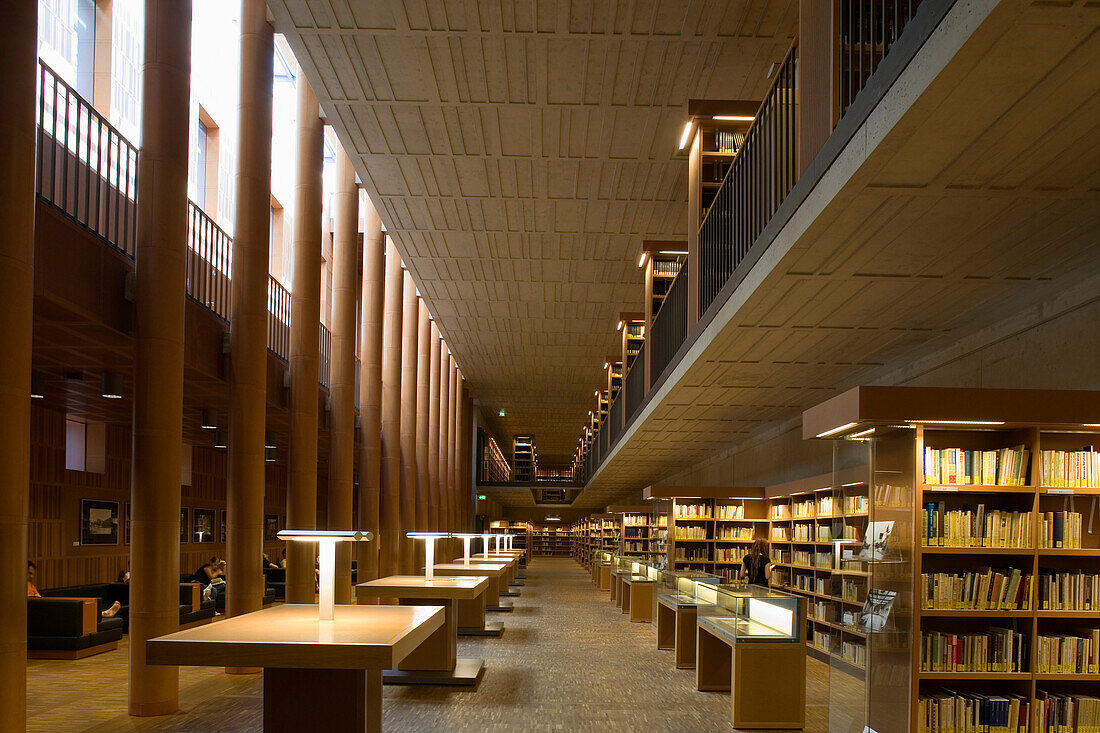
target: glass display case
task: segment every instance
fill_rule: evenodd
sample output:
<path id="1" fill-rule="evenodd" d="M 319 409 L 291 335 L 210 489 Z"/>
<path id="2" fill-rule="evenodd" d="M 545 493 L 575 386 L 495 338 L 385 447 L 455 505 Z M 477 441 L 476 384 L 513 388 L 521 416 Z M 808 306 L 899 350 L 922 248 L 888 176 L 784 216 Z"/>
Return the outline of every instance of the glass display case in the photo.
<path id="1" fill-rule="evenodd" d="M 660 570 L 658 584 L 658 594 L 667 602 L 679 607 L 691 607 L 716 603 L 717 598 L 717 586 L 722 580 L 714 575 L 699 571 L 685 570 L 676 571 L 670 570 Z"/>
<path id="2" fill-rule="evenodd" d="M 715 603 L 698 606 L 698 623 L 717 633 L 733 643 L 778 643 L 782 642 L 799 643 L 804 640 L 805 619 L 803 599 L 793 595 L 756 585 L 740 584 L 714 586 Z"/>

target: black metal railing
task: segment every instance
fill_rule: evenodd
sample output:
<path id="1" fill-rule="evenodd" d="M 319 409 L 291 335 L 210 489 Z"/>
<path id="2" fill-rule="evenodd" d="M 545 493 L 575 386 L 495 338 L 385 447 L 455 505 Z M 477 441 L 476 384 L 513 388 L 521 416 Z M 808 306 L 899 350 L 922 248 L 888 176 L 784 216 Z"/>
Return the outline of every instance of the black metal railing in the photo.
<path id="1" fill-rule="evenodd" d="M 839 108 L 841 117 L 851 105 L 860 91 L 864 88 L 916 12 L 922 0 L 842 0 L 839 5 L 840 54 L 839 65 Z"/>
<path id="2" fill-rule="evenodd" d="M 38 131 L 36 189 L 37 195 L 132 259 L 136 248 L 138 150 L 96 110 L 44 63 L 39 61 Z"/>
<path id="3" fill-rule="evenodd" d="M 228 323 L 230 314 L 230 279 L 232 239 L 214 221 L 193 202 L 188 200 L 188 248 L 186 254 L 186 293 L 193 300 Z"/>
<path id="4" fill-rule="evenodd" d="M 319 382 L 322 387 L 329 388 L 331 384 L 331 332 L 323 323 L 319 325 L 319 349 L 318 353 L 319 361 Z"/>
<path id="5" fill-rule="evenodd" d="M 599 432 L 600 450 L 601 455 L 606 456 L 609 451 L 611 443 L 611 432 L 609 423 L 605 420 Z"/>
<path id="6" fill-rule="evenodd" d="M 631 368 L 625 377 L 623 390 L 625 417 L 627 424 L 634 417 L 644 398 L 646 391 L 644 368 L 645 353 L 649 342 L 643 344 Z"/>
<path id="7" fill-rule="evenodd" d="M 268 301 L 269 316 L 268 321 L 268 349 L 274 354 L 285 361 L 289 359 L 289 355 L 291 300 L 289 291 L 274 277 L 269 274 Z"/>
<path id="8" fill-rule="evenodd" d="M 623 406 L 624 400 L 616 398 L 612 404 L 609 413 L 609 420 L 610 440 L 613 444 L 622 432 L 623 422 Z"/>
<path id="9" fill-rule="evenodd" d="M 700 229 L 701 278 L 700 283 L 700 313 L 705 312 L 736 269 L 793 186 L 798 176 L 798 89 L 797 44 L 793 44 L 778 71 L 772 87 L 766 96 L 746 136 L 745 142 L 729 170 Z"/>
<path id="10" fill-rule="evenodd" d="M 684 264 L 673 282 L 656 315 L 646 343 L 652 350 L 650 358 L 651 379 L 654 386 L 686 338 L 688 331 L 688 265 Z"/>

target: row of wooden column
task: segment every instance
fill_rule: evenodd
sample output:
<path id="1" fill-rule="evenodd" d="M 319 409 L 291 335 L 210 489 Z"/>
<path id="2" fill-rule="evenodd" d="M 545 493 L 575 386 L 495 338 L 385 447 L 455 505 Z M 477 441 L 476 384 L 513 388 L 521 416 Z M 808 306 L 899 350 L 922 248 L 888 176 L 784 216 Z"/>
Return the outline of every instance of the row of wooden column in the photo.
<path id="1" fill-rule="evenodd" d="M 351 161 L 341 152 L 337 162 L 333 256 L 331 428 L 328 498 L 328 529 L 371 529 L 377 541 L 355 544 L 360 580 L 388 574 L 420 572 L 420 559 L 406 531 L 470 529 L 472 404 L 458 369 L 369 200 L 363 199 L 363 270 L 359 271 L 360 194 Z M 178 629 L 180 454 L 183 432 L 185 278 L 191 3 L 172 0 L 146 0 L 135 302 L 129 710 L 134 715 L 163 715 L 178 709 L 178 670 L 145 664 L 146 641 Z M 6 724 L 21 730 L 25 723 L 26 629 L 25 573 L 29 492 L 31 336 L 33 289 L 36 14 L 33 4 L 3 1 L 6 37 L 0 55 L 7 80 L 0 92 L 0 268 L 0 412 L 0 618 L 0 705 Z M 227 506 L 228 614 L 237 615 L 259 609 L 265 589 L 261 570 L 266 426 L 273 35 L 263 0 L 243 0 L 241 14 L 239 141 L 231 300 Z M 319 397 L 318 390 L 323 126 L 316 97 L 299 73 L 291 328 L 287 518 L 291 528 L 316 528 Z M 314 551 L 306 544 L 288 543 L 287 601 L 314 601 Z M 337 602 L 353 603 L 349 554 L 338 557 Z M 361 356 L 359 427 L 354 420 L 356 342 Z M 352 517 L 356 450 L 359 456 L 358 517 Z"/>

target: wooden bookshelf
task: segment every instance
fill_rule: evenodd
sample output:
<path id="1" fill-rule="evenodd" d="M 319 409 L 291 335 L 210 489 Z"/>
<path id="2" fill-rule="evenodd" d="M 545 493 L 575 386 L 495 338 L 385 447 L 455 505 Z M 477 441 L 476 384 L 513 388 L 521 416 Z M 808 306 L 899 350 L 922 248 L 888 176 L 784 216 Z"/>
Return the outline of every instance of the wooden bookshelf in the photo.
<path id="1" fill-rule="evenodd" d="M 532 436 L 522 436 L 516 435 L 513 442 L 513 456 L 514 480 L 518 482 L 532 482 L 535 478 L 537 467 L 537 456 Z"/>
<path id="2" fill-rule="evenodd" d="M 574 550 L 573 536 L 574 532 L 572 528 L 553 524 L 534 524 L 531 529 L 531 553 L 533 557 L 568 557 L 572 555 Z"/>
<path id="3" fill-rule="evenodd" d="M 1100 683 L 1100 669 L 1072 672 L 1040 665 L 1039 637 L 1083 636 L 1100 627 L 1100 598 L 1087 607 L 1051 608 L 1046 590 L 1049 578 L 1060 573 L 1100 576 L 1100 534 L 1089 534 L 1087 519 L 1100 488 L 1096 470 L 1080 471 L 1082 463 L 1097 460 L 1091 449 L 1100 439 L 1100 392 L 866 387 L 854 389 L 803 414 L 804 438 L 825 437 L 835 441 L 834 453 L 862 443 L 870 462 L 871 522 L 892 521 L 894 525 L 883 562 L 868 562 L 872 588 L 896 590 L 889 633 L 872 634 L 867 694 L 879 717 L 867 724 L 878 730 L 920 730 L 921 701 L 946 691 L 1014 697 L 1030 711 L 1031 730 L 1038 730 L 1038 705 L 1042 695 L 1094 694 Z M 985 635 L 1004 628 L 1026 640 L 1026 651 L 1017 664 L 984 665 L 980 670 L 954 671 L 926 658 L 921 640 L 930 634 Z M 979 578 L 999 570 L 1006 576 L 1004 605 L 993 609 L 944 591 L 946 576 L 970 573 Z M 941 593 L 927 601 L 923 575 L 941 574 Z M 1056 531 L 1043 529 L 1043 518 L 1053 527 L 1057 511 L 1061 546 L 1049 546 Z M 1063 473 L 1068 465 L 1079 470 L 1071 476 Z M 1081 527 L 1079 540 L 1068 532 Z M 944 477 L 944 459 L 951 468 Z"/>
<path id="4" fill-rule="evenodd" d="M 619 555 L 632 557 L 650 563 L 656 554 L 652 547 L 651 526 L 651 515 L 652 507 L 647 505 L 634 506 L 630 505 L 614 505 L 606 507 L 606 512 L 613 515 L 617 518 L 620 541 L 618 551 Z"/>
<path id="5" fill-rule="evenodd" d="M 766 537 L 768 525 L 767 510 L 763 487 L 691 487 L 649 486 L 643 492 L 644 498 L 667 501 L 668 532 L 666 552 L 666 567 L 676 570 L 698 570 L 726 578 L 736 577 L 742 558 L 756 538 Z"/>
<path id="6" fill-rule="evenodd" d="M 768 535 L 773 563 L 772 586 L 807 598 L 808 651 L 818 658 L 862 678 L 866 669 L 866 634 L 857 628 L 858 614 L 866 598 L 866 573 L 843 560 L 843 550 L 861 547 L 865 535 L 868 515 L 868 494 L 865 468 L 848 469 L 841 475 L 825 474 L 767 487 Z M 808 553 L 808 562 L 795 562 L 796 553 Z"/>

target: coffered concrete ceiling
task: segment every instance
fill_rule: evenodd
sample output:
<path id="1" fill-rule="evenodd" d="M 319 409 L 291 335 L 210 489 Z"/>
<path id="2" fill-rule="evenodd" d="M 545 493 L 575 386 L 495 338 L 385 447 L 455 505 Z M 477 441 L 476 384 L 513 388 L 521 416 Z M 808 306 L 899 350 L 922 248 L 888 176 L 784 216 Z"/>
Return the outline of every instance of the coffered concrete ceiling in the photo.
<path id="1" fill-rule="evenodd" d="M 533 433 L 542 463 L 569 462 L 607 356 L 618 351 L 617 314 L 642 309 L 642 273 L 634 265 L 642 239 L 685 237 L 687 163 L 675 150 L 688 98 L 760 98 L 768 87 L 767 69 L 786 54 L 796 27 L 798 0 L 370 0 L 268 0 L 278 31 L 284 33 L 367 190 L 438 320 L 473 395 L 490 411 L 505 410 L 500 438 L 507 443 L 513 434 Z"/>
<path id="2" fill-rule="evenodd" d="M 574 505 L 590 512 L 748 439 L 765 426 L 798 419 L 802 411 L 855 384 L 891 383 L 902 370 L 911 377 L 1100 297 L 1100 7 L 1081 1 L 1057 7 L 1017 0 L 958 3 L 864 123 L 654 398 Z M 1035 354 L 1025 355 L 1030 371 L 1009 369 L 1009 383 L 983 384 L 981 374 L 965 375 L 971 386 L 1097 388 L 1100 378 L 1094 339 L 1084 339 L 1078 362 L 1093 365 L 1064 374 Z"/>

